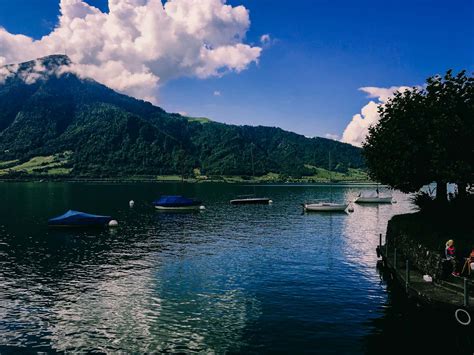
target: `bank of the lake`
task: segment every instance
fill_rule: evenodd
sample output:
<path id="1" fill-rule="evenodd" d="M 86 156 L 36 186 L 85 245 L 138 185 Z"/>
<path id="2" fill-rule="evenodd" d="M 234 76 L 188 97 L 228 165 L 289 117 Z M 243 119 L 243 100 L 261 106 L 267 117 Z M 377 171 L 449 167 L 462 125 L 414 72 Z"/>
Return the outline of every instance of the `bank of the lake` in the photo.
<path id="1" fill-rule="evenodd" d="M 132 182 L 143 183 L 215 183 L 244 184 L 334 184 L 351 185 L 370 186 L 377 185 L 377 183 L 367 179 L 342 179 L 338 180 L 334 179 L 305 177 L 298 178 L 292 177 L 282 177 L 276 174 L 262 177 L 232 176 L 190 177 L 184 177 L 177 175 L 160 175 L 116 176 L 110 177 L 88 176 L 58 175 L 42 175 L 27 174 L 23 175 L 0 175 L 0 182 L 89 182 L 122 183 Z"/>
<path id="2" fill-rule="evenodd" d="M 412 298 L 424 307 L 433 307 L 450 315 L 462 325 L 474 329 L 474 274 L 470 272 L 470 266 L 466 261 L 474 247 L 472 218 L 468 218 L 469 213 L 464 214 L 458 213 L 449 217 L 448 213 L 435 215 L 423 212 L 398 215 L 392 217 L 388 223 L 386 235 L 383 246 L 381 237 L 377 251 L 381 258 L 380 267 L 391 275 L 392 279 L 397 280 L 408 296 Z M 455 241 L 457 265 L 455 270 L 451 261 L 446 260 L 445 253 L 445 243 L 451 238 Z M 459 276 L 452 275 L 453 270 L 459 272 Z M 430 279 L 428 283 L 426 277 Z"/>

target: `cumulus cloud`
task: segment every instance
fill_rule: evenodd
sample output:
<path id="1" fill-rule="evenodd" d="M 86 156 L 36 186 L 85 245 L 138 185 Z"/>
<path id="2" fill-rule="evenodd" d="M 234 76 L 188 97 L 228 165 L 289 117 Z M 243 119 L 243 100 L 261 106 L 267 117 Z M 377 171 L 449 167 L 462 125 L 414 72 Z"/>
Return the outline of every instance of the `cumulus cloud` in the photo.
<path id="1" fill-rule="evenodd" d="M 387 102 L 390 97 L 397 91 L 411 90 L 411 87 L 405 86 L 393 86 L 388 88 L 372 87 L 362 87 L 358 89 L 368 94 L 368 98 L 373 98 L 376 100 L 372 100 L 362 108 L 360 113 L 353 116 L 351 121 L 345 129 L 343 133 L 341 141 L 347 143 L 360 147 L 366 138 L 370 126 L 377 124 L 380 118 L 378 111 L 379 104 L 380 106 Z"/>
<path id="2" fill-rule="evenodd" d="M 19 34 L 13 34 L 0 27 L 0 64 L 21 62 L 52 54 L 67 53 L 74 64 L 68 69 L 83 77 L 90 77 L 112 88 L 139 98 L 155 101 L 158 87 L 169 80 L 182 76 L 204 78 L 223 75 L 228 72 L 240 72 L 259 59 L 262 48 L 243 43 L 250 24 L 249 13 L 245 7 L 227 5 L 225 0 L 170 0 L 163 2 L 159 0 L 109 0 L 109 12 L 105 13 L 81 0 L 60 0 L 60 10 L 59 23 L 50 34 L 38 40 Z"/>
<path id="3" fill-rule="evenodd" d="M 325 138 L 333 140 L 339 140 L 339 136 L 338 134 L 326 133 L 325 136 Z"/>
<path id="4" fill-rule="evenodd" d="M 216 90 L 216 91 L 213 92 L 213 95 L 216 96 L 221 96 L 221 92 Z"/>

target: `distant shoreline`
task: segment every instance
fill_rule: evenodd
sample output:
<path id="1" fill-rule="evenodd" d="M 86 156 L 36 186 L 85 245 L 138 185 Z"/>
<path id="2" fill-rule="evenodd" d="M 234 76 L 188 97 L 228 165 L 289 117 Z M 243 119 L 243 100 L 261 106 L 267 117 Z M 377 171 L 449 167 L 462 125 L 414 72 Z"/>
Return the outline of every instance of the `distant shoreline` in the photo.
<path id="1" fill-rule="evenodd" d="M 5 177 L 1 177 L 0 182 L 10 182 L 14 183 L 23 182 L 71 182 L 114 183 L 183 183 L 192 184 L 215 183 L 231 184 L 254 185 L 299 185 L 303 184 L 312 185 L 344 185 L 373 186 L 378 184 L 376 182 L 365 180 L 336 180 L 338 181 L 308 179 L 302 178 L 290 178 L 286 180 L 281 180 L 275 179 L 271 180 L 267 180 L 259 178 L 250 179 L 237 176 L 223 176 L 203 179 L 201 178 L 183 178 L 173 175 L 164 175 L 166 176 L 147 177 L 149 176 L 112 177 L 108 178 L 90 177 L 61 177 L 43 176 Z"/>

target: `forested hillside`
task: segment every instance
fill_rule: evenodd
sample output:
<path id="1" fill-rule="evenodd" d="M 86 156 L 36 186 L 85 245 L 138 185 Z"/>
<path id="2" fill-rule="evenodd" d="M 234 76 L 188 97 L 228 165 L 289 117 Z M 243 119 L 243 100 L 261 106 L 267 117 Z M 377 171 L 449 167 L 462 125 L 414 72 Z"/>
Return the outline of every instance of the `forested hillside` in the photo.
<path id="1" fill-rule="evenodd" d="M 322 138 L 309 138 L 277 128 L 227 125 L 204 119 L 195 119 L 169 113 L 149 103 L 120 94 L 92 80 L 84 80 L 62 69 L 71 63 L 66 56 L 52 56 L 15 66 L 3 67 L 0 73 L 0 174 L 40 173 L 49 171 L 51 166 L 62 174 L 77 176 L 107 176 L 184 174 L 189 175 L 198 169 L 202 175 L 262 175 L 273 172 L 292 176 L 311 175 L 316 167 L 328 169 L 330 153 L 333 170 L 344 172 L 351 168 L 364 169 L 364 162 L 359 149 L 350 145 Z M 28 170 L 17 168 L 39 157 L 54 157 Z"/>

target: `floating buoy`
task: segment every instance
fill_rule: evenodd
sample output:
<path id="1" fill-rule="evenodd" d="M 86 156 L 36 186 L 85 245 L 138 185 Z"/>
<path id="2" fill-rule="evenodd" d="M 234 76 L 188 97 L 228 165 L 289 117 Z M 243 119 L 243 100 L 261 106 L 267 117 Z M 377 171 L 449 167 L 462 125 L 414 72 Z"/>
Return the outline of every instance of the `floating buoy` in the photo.
<path id="1" fill-rule="evenodd" d="M 205 210 L 206 208 L 206 207 L 202 205 L 202 206 L 199 207 L 200 210 Z"/>
<path id="2" fill-rule="evenodd" d="M 460 323 L 461 325 L 468 326 L 471 322 L 471 317 L 469 313 L 465 310 L 460 308 L 455 311 L 455 317 L 459 324 Z"/>
<path id="3" fill-rule="evenodd" d="M 118 221 L 116 220 L 111 220 L 108 224 L 109 227 L 117 227 L 118 225 Z"/>
<path id="4" fill-rule="evenodd" d="M 268 203 L 271 204 L 273 203 L 273 200 L 269 200 Z"/>
<path id="5" fill-rule="evenodd" d="M 129 205 L 131 208 L 134 207 L 135 203 L 133 200 L 130 200 L 129 203 Z"/>
<path id="6" fill-rule="evenodd" d="M 347 210 L 349 211 L 347 212 L 352 212 L 350 213 L 354 212 L 354 207 L 351 205 L 350 205 Z"/>
<path id="7" fill-rule="evenodd" d="M 395 204 L 398 202 L 396 200 L 392 200 L 392 203 Z"/>

